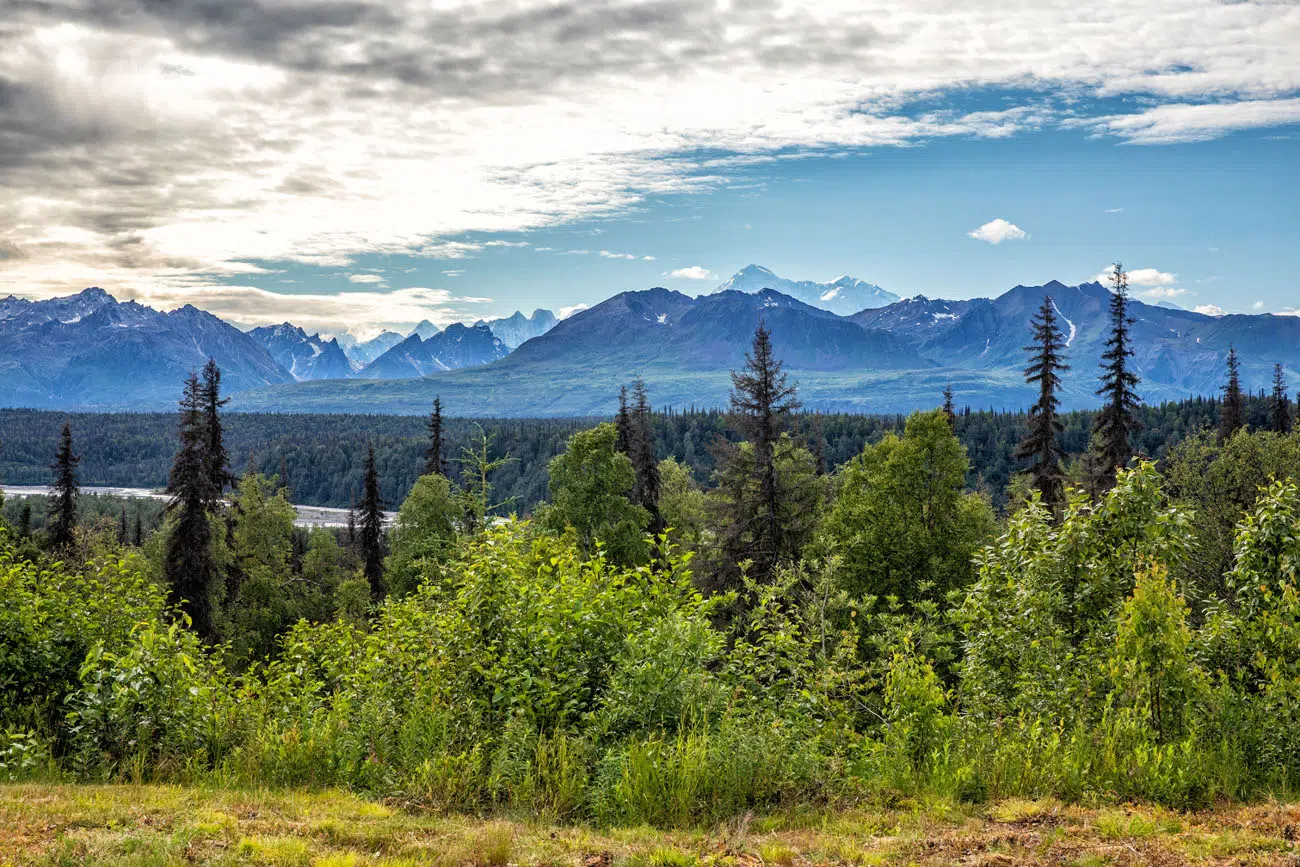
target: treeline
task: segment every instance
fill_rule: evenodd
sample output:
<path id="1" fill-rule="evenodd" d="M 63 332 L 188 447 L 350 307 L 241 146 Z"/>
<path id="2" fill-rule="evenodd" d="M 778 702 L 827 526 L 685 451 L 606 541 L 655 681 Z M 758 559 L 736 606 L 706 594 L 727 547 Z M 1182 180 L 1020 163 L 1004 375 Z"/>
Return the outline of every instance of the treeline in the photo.
<path id="1" fill-rule="evenodd" d="M 360 500 L 367 443 L 373 442 L 381 488 L 393 507 L 404 499 L 423 468 L 427 419 L 405 416 L 260 414 L 229 413 L 224 419 L 232 467 L 287 479 L 292 502 L 346 508 Z M 166 484 L 177 432 L 174 414 L 72 414 L 31 410 L 0 409 L 0 481 L 16 485 L 47 485 L 62 423 L 69 419 L 81 453 L 80 473 L 83 485 L 163 488 Z M 494 485 L 507 508 L 526 514 L 547 497 L 547 462 L 562 451 L 569 436 L 596 423 L 599 419 L 461 419 L 448 416 L 445 429 L 450 475 L 458 478 L 463 450 L 474 442 L 480 429 L 492 435 L 493 456 L 511 458 L 494 472 Z M 961 408 L 956 411 L 956 433 L 970 455 L 969 487 L 987 492 L 997 508 L 1005 506 L 1010 478 L 1022 467 L 1011 453 L 1024 432 L 1025 413 Z M 706 483 L 715 467 L 712 446 L 719 437 L 729 435 L 725 409 L 653 413 L 656 453 L 660 459 L 674 457 L 690 468 L 696 481 Z M 791 427 L 809 442 L 820 442 L 828 468 L 839 467 L 888 432 L 901 432 L 906 419 L 903 415 L 797 414 Z M 1139 408 L 1136 446 L 1140 453 L 1158 460 L 1192 432 L 1217 426 L 1220 398 L 1203 397 Z M 1067 453 L 1076 457 L 1087 449 L 1095 412 L 1079 411 L 1062 414 L 1062 444 Z M 1247 422 L 1255 429 L 1268 429 L 1271 410 L 1268 396 L 1248 395 L 1244 404 Z"/>

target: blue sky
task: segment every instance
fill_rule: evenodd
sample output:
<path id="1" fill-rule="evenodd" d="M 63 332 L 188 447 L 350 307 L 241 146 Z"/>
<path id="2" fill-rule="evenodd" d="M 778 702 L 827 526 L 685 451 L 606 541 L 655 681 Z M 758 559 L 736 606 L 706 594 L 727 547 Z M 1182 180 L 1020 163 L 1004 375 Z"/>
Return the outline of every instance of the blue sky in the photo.
<path id="1" fill-rule="evenodd" d="M 568 311 L 625 290 L 661 285 L 699 294 L 751 262 L 790 278 L 828 280 L 847 273 L 899 293 L 966 297 L 995 294 L 1019 283 L 1089 280 L 1117 257 L 1130 269 L 1135 293 L 1205 310 L 1285 312 L 1299 305 L 1300 4 L 1270 0 L 1039 0 L 989 0 L 957 6 L 945 0 L 443 0 L 296 0 L 291 13 L 272 0 L 174 3 L 8 0 L 0 55 L 0 291 L 45 298 L 93 285 L 167 310 L 189 302 L 245 325 L 291 320 L 311 330 L 369 333 L 429 319 L 441 325 L 542 307 Z"/>

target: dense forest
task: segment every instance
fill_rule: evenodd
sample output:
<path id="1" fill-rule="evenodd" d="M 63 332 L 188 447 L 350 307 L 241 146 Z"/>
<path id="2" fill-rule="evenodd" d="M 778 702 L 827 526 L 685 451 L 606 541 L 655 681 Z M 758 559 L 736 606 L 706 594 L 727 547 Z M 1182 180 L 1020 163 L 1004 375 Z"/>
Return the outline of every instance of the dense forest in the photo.
<path id="1" fill-rule="evenodd" d="M 286 478 L 294 503 L 346 508 L 360 497 L 367 443 L 373 441 L 382 494 L 393 507 L 405 499 L 421 470 L 427 433 L 426 418 L 374 415 L 231 414 L 226 416 L 227 443 L 234 467 Z M 17 485 L 46 485 L 61 426 L 68 419 L 79 441 L 81 481 L 86 485 L 159 488 L 166 486 L 176 433 L 175 415 L 151 413 L 75 414 L 30 410 L 0 409 L 0 482 Z M 451 477 L 459 477 L 462 453 L 482 430 L 490 435 L 492 456 L 510 458 L 494 472 L 493 482 L 506 511 L 529 512 L 547 497 L 547 462 L 562 451 L 570 435 L 596 423 L 599 419 L 462 419 L 448 417 L 445 430 Z M 965 409 L 956 412 L 956 433 L 970 455 L 969 486 L 987 492 L 996 506 L 1005 505 L 1008 482 L 1018 466 L 1011 453 L 1024 431 L 1025 414 Z M 714 468 L 713 443 L 721 436 L 729 436 L 725 409 L 653 414 L 657 457 L 673 457 L 690 467 L 695 480 L 706 484 Z M 792 429 L 810 443 L 820 442 L 828 468 L 838 468 L 889 431 L 901 432 L 906 418 L 896 415 L 800 414 L 792 419 Z M 1139 452 L 1157 459 L 1192 432 L 1216 424 L 1218 398 L 1199 398 L 1140 408 Z M 1062 442 L 1068 454 L 1080 455 L 1088 445 L 1094 412 L 1064 413 Z M 1263 395 L 1246 398 L 1249 421 L 1257 428 L 1267 426 L 1269 401 Z"/>
<path id="2" fill-rule="evenodd" d="M 1236 351 L 1227 356 L 1222 398 L 1142 410 L 1119 283 L 1096 414 L 1062 416 L 1057 410 L 1067 344 L 1049 298 L 1034 317 L 1025 375 L 1038 397 L 1024 417 L 960 412 L 944 394 L 941 407 L 897 420 L 808 416 L 760 324 L 725 412 L 658 416 L 641 381 L 628 383 L 613 421 L 573 423 L 542 475 L 547 497 L 524 519 L 503 519 L 499 474 L 511 463 L 485 430 L 467 438 L 460 467 L 440 404 L 409 430 L 413 481 L 391 528 L 383 523 L 379 448 L 363 441 L 353 521 L 343 533 L 295 531 L 288 490 L 274 473 L 236 473 L 215 363 L 184 382 L 162 524 L 149 534 L 78 521 L 81 446 L 66 422 L 51 443 L 53 487 L 44 528 L 0 526 L 0 774 L 12 779 L 162 780 L 247 786 L 336 786 L 442 811 L 510 811 L 612 825 L 701 826 L 759 809 L 926 797 L 955 803 L 1046 796 L 1077 802 L 1149 801 L 1175 808 L 1295 794 L 1300 768 L 1300 442 L 1284 372 L 1263 402 L 1242 395 Z"/>

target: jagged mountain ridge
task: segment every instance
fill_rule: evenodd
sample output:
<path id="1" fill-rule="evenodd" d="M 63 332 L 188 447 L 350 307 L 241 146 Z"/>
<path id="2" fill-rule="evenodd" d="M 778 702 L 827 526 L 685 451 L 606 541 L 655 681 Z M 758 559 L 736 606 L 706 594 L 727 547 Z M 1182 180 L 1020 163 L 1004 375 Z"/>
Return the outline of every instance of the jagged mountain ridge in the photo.
<path id="1" fill-rule="evenodd" d="M 401 334 L 388 330 L 383 330 L 373 338 L 365 341 L 360 341 L 354 336 L 345 332 L 340 334 L 335 337 L 352 363 L 355 370 L 359 370 L 405 339 Z"/>
<path id="2" fill-rule="evenodd" d="M 531 316 L 524 316 L 520 310 L 509 317 L 487 320 L 478 320 L 474 325 L 485 325 L 490 328 L 495 336 L 499 338 L 508 349 L 513 350 L 530 339 L 543 335 L 558 324 L 558 318 L 549 309 L 537 308 Z"/>
<path id="3" fill-rule="evenodd" d="M 467 326 L 455 322 L 444 330 L 424 340 L 416 332 L 390 349 L 355 375 L 369 379 L 404 379 L 424 376 L 432 373 L 482 365 L 505 358 L 509 351 L 486 325 Z"/>
<path id="4" fill-rule="evenodd" d="M 41 302 L 10 298 L 0 301 L 0 405 L 51 408 L 141 407 L 164 408 L 174 406 L 186 375 L 213 357 L 222 368 L 224 384 L 230 392 L 294 381 L 292 377 L 256 339 L 213 315 L 189 305 L 163 313 L 132 301 L 120 302 L 96 286 L 75 295 Z"/>
<path id="5" fill-rule="evenodd" d="M 840 370 L 862 365 L 885 370 L 932 366 L 887 332 L 863 328 L 845 319 L 770 289 L 751 294 L 731 290 L 693 298 L 658 286 L 648 290 L 625 292 L 567 319 L 546 334 L 519 347 L 506 362 L 511 365 L 549 363 L 579 364 L 616 363 L 633 370 L 667 362 L 685 370 L 729 369 L 740 365 L 760 321 L 769 328 L 776 353 L 790 366 L 802 369 Z"/>
<path id="6" fill-rule="evenodd" d="M 809 305 L 845 316 L 870 308 L 882 307 L 900 301 L 899 296 L 878 286 L 846 275 L 827 283 L 808 281 L 796 281 L 783 278 L 763 266 L 752 264 L 745 267 L 716 288 L 715 293 L 734 291 L 754 294 L 764 289 L 771 289 Z"/>
<path id="7" fill-rule="evenodd" d="M 247 332 L 267 349 L 271 356 L 298 381 L 340 378 L 350 375 L 354 370 L 351 363 L 336 339 L 325 340 L 320 334 L 309 335 L 302 329 L 287 322 L 278 325 L 257 327 Z"/>

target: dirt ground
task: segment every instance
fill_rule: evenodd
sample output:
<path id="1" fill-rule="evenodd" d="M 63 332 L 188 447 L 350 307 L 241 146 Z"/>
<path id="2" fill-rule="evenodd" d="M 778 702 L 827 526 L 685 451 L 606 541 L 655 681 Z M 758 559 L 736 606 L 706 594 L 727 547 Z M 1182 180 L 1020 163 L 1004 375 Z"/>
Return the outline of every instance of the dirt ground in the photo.
<path id="1" fill-rule="evenodd" d="M 832 812 L 800 811 L 767 816 L 744 816 L 714 828 L 691 831 L 594 828 L 527 820 L 452 818 L 407 811 L 340 792 L 246 791 L 159 786 L 0 785 L 0 865 L 302 865 L 306 867 L 400 867 L 404 865 L 574 865 L 578 867 L 725 865 L 752 867 L 759 865 L 1168 865 L 1201 864 L 1300 865 L 1300 805 L 1270 803 L 1183 814 L 1138 805 L 1089 809 L 1045 801 L 1008 801 L 974 808 L 928 803 Z"/>

